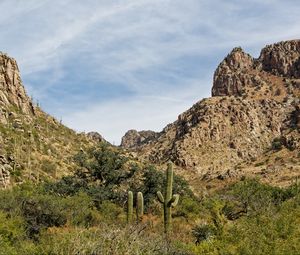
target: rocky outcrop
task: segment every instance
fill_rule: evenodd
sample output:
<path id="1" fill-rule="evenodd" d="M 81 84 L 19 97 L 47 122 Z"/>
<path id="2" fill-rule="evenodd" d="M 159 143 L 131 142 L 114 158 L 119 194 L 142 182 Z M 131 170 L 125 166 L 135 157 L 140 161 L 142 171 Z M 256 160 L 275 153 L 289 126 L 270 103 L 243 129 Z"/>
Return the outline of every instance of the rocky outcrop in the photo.
<path id="1" fill-rule="evenodd" d="M 148 130 L 149 131 L 142 131 L 130 130 L 126 132 L 126 134 L 122 137 L 121 146 L 122 147 L 128 149 L 135 149 L 144 144 L 148 143 L 157 137 L 158 135 L 156 132 Z"/>
<path id="2" fill-rule="evenodd" d="M 300 40 L 292 40 L 290 41 L 280 42 L 275 44 L 266 46 L 261 52 L 260 56 L 258 60 L 260 62 L 262 70 L 266 71 L 278 76 L 282 76 L 292 78 L 300 78 Z"/>
<path id="3" fill-rule="evenodd" d="M 0 99 L 1 115 L 6 114 L 5 112 L 9 111 L 10 108 L 16 108 L 23 113 L 28 114 L 34 114 L 34 109 L 31 101 L 27 95 L 21 81 L 19 70 L 18 66 L 15 60 L 0 52 Z"/>
<path id="4" fill-rule="evenodd" d="M 103 142 L 108 142 L 97 132 L 88 132 L 87 135 L 89 138 L 98 143 Z"/>
<path id="5" fill-rule="evenodd" d="M 300 40 L 293 40 L 269 45 L 262 49 L 260 56 L 257 60 L 253 58 L 239 47 L 233 49 L 231 53 L 220 63 L 214 74 L 212 92 L 212 96 L 228 96 L 232 95 L 237 96 L 249 96 L 249 90 L 254 89 L 258 90 L 270 83 L 274 84 L 282 82 L 281 77 L 290 78 L 300 78 Z"/>
<path id="6" fill-rule="evenodd" d="M 233 49 L 231 53 L 224 59 L 218 67 L 214 74 L 212 92 L 212 96 L 220 96 L 241 95 L 245 93 L 245 86 L 257 86 L 261 81 L 253 74 L 249 72 L 254 70 L 254 59 L 250 55 L 246 53 L 239 47 Z"/>

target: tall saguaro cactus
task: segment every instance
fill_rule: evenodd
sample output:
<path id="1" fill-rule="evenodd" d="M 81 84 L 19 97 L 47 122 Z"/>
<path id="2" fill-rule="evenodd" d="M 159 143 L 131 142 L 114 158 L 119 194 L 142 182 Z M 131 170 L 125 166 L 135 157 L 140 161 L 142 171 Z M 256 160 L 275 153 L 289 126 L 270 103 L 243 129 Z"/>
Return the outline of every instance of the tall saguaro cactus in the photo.
<path id="1" fill-rule="evenodd" d="M 157 192 L 157 196 L 160 203 L 162 203 L 163 207 L 164 215 L 164 229 L 165 233 L 169 232 L 171 228 L 171 208 L 176 206 L 177 205 L 179 200 L 179 196 L 178 194 L 172 195 L 173 181 L 173 172 L 172 163 L 169 162 L 168 165 L 166 172 L 166 178 L 167 176 L 165 189 L 164 193 L 164 197 L 160 191 Z"/>
<path id="2" fill-rule="evenodd" d="M 142 192 L 138 192 L 137 194 L 136 211 L 137 218 L 137 222 L 141 222 L 143 217 L 144 211 L 144 201 Z"/>
<path id="3" fill-rule="evenodd" d="M 133 219 L 133 195 L 132 191 L 128 191 L 127 209 L 127 223 L 130 223 L 128 224 L 132 223 Z"/>

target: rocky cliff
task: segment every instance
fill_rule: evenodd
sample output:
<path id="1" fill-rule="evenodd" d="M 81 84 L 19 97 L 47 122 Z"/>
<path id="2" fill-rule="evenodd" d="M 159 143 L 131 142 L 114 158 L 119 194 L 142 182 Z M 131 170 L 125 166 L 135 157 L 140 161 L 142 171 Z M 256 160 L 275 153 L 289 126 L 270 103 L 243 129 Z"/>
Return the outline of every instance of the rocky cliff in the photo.
<path id="1" fill-rule="evenodd" d="M 262 171 L 263 167 L 267 167 L 280 164 L 271 160 L 275 157 L 281 158 L 280 153 L 285 153 L 280 161 L 282 167 L 291 168 L 296 175 L 299 170 L 299 147 L 300 141 L 299 128 L 300 68 L 300 40 L 294 40 L 270 45 L 262 49 L 260 56 L 256 60 L 240 48 L 234 48 L 230 54 L 221 62 L 214 74 L 212 92 L 212 97 L 197 102 L 194 106 L 179 116 L 177 121 L 169 125 L 153 139 L 149 140 L 147 144 L 139 143 L 138 147 L 132 143 L 130 147 L 135 149 L 140 156 L 150 160 L 155 163 L 162 163 L 170 159 L 180 167 L 191 171 L 202 178 L 208 178 L 243 175 L 250 167 L 252 172 Z M 280 152 L 273 147 L 279 142 Z M 264 166 L 258 169 L 251 169 L 254 165 Z M 283 162 L 286 158 L 293 159 L 293 162 Z"/>
<path id="2" fill-rule="evenodd" d="M 34 113 L 34 109 L 31 101 L 27 95 L 21 81 L 18 65 L 14 59 L 9 57 L 5 53 L 0 52 L 0 101 L 1 113 L 0 120 L 4 121 L 8 116 L 6 115 L 10 113 L 6 110 L 13 109 L 17 109 L 20 111 L 29 115 Z"/>

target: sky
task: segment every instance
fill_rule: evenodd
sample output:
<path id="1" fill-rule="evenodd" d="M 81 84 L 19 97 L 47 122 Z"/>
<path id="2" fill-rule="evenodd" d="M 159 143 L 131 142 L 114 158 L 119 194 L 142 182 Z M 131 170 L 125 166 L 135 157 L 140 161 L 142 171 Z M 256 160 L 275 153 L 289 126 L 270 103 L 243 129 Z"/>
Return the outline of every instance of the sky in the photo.
<path id="1" fill-rule="evenodd" d="M 113 144 L 119 144 L 122 136 L 128 129 L 161 131 L 167 124 L 176 120 L 178 115 L 200 100 L 211 95 L 213 73 L 217 66 L 234 47 L 240 46 L 254 57 L 258 57 L 262 46 L 280 41 L 300 38 L 300 4 L 298 0 L 183 0 L 13 0 L 0 0 L 0 50 L 17 60 L 21 73 L 22 80 L 28 93 L 46 112 L 51 114 L 71 128 L 79 132 L 97 131 Z"/>

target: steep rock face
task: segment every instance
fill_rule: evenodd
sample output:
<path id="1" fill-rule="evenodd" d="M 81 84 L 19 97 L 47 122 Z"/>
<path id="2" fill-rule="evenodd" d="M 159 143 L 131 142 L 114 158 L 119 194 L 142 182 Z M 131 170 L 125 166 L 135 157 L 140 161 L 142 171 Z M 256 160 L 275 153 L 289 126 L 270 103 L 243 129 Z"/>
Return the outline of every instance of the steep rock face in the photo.
<path id="1" fill-rule="evenodd" d="M 261 52 L 261 54 L 258 60 L 261 64 L 264 71 L 270 72 L 275 75 L 281 75 L 285 77 L 294 78 L 300 78 L 300 40 L 293 40 L 289 41 L 281 42 L 275 44 L 266 46 Z"/>
<path id="2" fill-rule="evenodd" d="M 11 106 L 17 107 L 20 111 L 26 114 L 34 114 L 34 109 L 31 101 L 27 95 L 21 81 L 19 70 L 18 66 L 15 60 L 7 56 L 6 54 L 0 53 L 0 104 L 3 110 Z"/>
<path id="3" fill-rule="evenodd" d="M 212 96 L 242 95 L 246 86 L 252 86 L 257 84 L 261 81 L 254 75 L 249 72 L 254 70 L 254 61 L 252 57 L 248 54 L 244 52 L 241 48 L 234 48 L 230 54 L 224 59 L 218 67 L 214 74 L 214 78 L 213 80 L 214 84 L 212 90 Z"/>
<path id="4" fill-rule="evenodd" d="M 266 85 L 271 83 L 274 85 L 269 89 L 272 89 L 279 83 L 283 81 L 282 77 L 295 79 L 300 78 L 300 40 L 292 40 L 290 41 L 282 42 L 267 46 L 262 49 L 259 59 L 254 59 L 240 48 L 234 48 L 230 54 L 220 63 L 214 74 L 212 92 L 212 96 L 229 96 L 231 95 L 240 96 L 244 95 L 249 96 L 249 90 L 254 89 L 258 90 L 262 87 L 266 87 Z"/>
<path id="5" fill-rule="evenodd" d="M 299 53 L 298 41 L 290 41 L 276 44 L 263 49 L 259 59 L 254 59 L 240 48 L 235 48 L 219 65 L 214 75 L 214 82 L 212 90 L 213 97 L 201 101 L 179 116 L 177 121 L 169 125 L 154 139 L 147 144 L 142 144 L 137 150 L 140 156 L 150 160 L 155 163 L 163 163 L 170 159 L 179 166 L 197 173 L 201 176 L 213 175 L 217 176 L 225 172 L 234 175 L 239 173 L 241 164 L 250 165 L 274 148 L 280 147 L 278 141 L 285 147 L 289 147 L 291 158 L 295 158 L 290 167 L 298 169 L 300 137 L 299 132 L 299 113 L 300 79 L 295 78 L 299 69 L 297 65 L 297 57 Z M 275 60 L 269 60 L 269 55 L 281 57 L 274 57 Z"/>
<path id="6" fill-rule="evenodd" d="M 130 130 L 126 132 L 126 134 L 122 137 L 121 146 L 122 147 L 127 149 L 132 148 L 137 148 L 143 144 L 145 144 L 150 141 L 156 138 L 157 137 L 157 133 L 153 131 L 147 130 L 149 131 L 142 131 Z"/>

